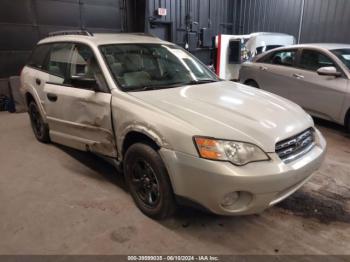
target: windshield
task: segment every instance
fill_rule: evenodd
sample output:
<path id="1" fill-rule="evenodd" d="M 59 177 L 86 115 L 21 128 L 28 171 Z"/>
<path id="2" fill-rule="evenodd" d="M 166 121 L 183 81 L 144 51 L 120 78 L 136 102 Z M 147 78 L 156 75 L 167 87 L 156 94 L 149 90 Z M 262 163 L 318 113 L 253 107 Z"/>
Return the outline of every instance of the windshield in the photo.
<path id="1" fill-rule="evenodd" d="M 180 47 L 172 45 L 154 44 L 114 44 L 101 46 L 100 49 L 107 63 L 114 78 L 123 91 L 135 91 L 150 90 L 174 87 L 190 84 L 213 82 L 218 81 L 217 76 L 196 58 Z"/>
<path id="2" fill-rule="evenodd" d="M 350 69 L 350 49 L 337 49 L 335 50 L 331 50 L 331 52 L 335 55 L 345 64 L 349 71 Z"/>

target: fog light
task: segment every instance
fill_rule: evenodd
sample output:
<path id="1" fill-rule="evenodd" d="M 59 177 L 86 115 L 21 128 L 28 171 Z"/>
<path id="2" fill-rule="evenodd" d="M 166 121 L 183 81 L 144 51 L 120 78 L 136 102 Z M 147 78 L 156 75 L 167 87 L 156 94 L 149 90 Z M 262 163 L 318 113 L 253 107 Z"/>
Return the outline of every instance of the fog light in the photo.
<path id="1" fill-rule="evenodd" d="M 236 203 L 239 198 L 239 192 L 231 192 L 229 193 L 228 193 L 224 196 L 222 201 L 221 203 L 222 207 L 227 208 L 232 206 Z"/>

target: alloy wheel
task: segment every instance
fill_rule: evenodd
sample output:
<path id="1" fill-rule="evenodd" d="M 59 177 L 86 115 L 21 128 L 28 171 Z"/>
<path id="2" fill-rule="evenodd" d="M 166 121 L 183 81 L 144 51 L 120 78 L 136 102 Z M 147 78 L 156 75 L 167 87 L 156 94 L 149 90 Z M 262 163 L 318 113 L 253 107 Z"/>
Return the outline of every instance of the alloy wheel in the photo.
<path id="1" fill-rule="evenodd" d="M 135 190 L 137 196 L 147 207 L 152 208 L 156 207 L 160 200 L 160 196 L 159 183 L 153 169 L 146 161 L 140 159 L 135 161 L 133 165 L 131 171 L 131 183 Z"/>

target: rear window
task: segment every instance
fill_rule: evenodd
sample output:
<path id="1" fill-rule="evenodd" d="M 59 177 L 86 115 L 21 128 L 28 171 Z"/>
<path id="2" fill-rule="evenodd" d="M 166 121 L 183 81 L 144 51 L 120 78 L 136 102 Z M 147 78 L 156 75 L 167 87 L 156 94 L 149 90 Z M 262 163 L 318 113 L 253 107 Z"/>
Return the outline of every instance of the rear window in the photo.
<path id="1" fill-rule="evenodd" d="M 50 54 L 48 60 L 48 64 L 47 69 L 50 74 L 58 76 L 64 78 L 66 74 L 69 63 L 70 58 L 72 49 L 73 48 L 73 44 L 69 43 L 57 43 L 52 45 Z"/>
<path id="2" fill-rule="evenodd" d="M 50 50 L 50 46 L 48 45 L 38 45 L 34 50 L 28 61 L 27 65 L 40 69 L 43 69 L 44 67 L 45 61 L 47 57 Z"/>

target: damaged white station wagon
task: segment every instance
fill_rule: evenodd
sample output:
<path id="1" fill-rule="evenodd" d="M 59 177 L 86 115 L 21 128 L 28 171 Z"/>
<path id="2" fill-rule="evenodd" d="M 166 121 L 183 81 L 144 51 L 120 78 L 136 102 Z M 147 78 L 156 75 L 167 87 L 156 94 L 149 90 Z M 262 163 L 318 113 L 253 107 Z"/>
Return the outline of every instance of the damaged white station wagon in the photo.
<path id="1" fill-rule="evenodd" d="M 320 132 L 314 126 L 312 118 L 294 103 L 270 93 L 229 81 L 222 81 L 196 58 L 178 46 L 151 36 L 136 34 L 92 34 L 84 31 L 74 32 L 58 32 L 39 42 L 27 64 L 21 74 L 22 90 L 26 98 L 33 131 L 38 141 L 47 142 L 51 141 L 84 151 L 89 151 L 107 158 L 123 169 L 127 185 L 136 204 L 142 212 L 153 218 L 160 219 L 170 216 L 178 203 L 192 204 L 218 214 L 233 215 L 258 213 L 284 199 L 301 187 L 320 166 L 325 154 L 326 143 Z"/>

